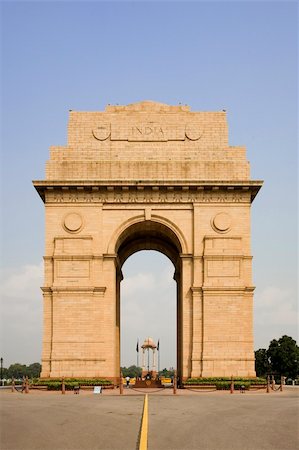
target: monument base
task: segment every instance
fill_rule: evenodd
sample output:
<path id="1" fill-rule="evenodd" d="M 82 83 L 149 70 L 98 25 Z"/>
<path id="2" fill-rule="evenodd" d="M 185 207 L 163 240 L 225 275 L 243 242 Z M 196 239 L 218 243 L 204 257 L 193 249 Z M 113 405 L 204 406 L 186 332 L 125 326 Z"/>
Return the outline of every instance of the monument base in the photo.
<path id="1" fill-rule="evenodd" d="M 144 380 L 136 380 L 134 387 L 137 388 L 163 388 L 164 386 L 162 384 L 161 380 L 155 379 L 146 379 Z"/>

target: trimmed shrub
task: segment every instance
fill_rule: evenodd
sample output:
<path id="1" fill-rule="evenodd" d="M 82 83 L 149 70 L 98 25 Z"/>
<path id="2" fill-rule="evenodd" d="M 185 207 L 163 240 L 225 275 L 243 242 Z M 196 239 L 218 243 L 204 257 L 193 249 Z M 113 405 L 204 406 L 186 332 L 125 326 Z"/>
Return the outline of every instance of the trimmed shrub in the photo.
<path id="1" fill-rule="evenodd" d="M 111 386 L 114 384 L 110 381 L 105 379 L 83 379 L 65 378 L 64 381 L 66 390 L 73 390 L 75 386 Z M 32 379 L 32 385 L 37 386 L 47 386 L 48 390 L 61 390 L 62 384 L 62 379 Z"/>
<path id="2" fill-rule="evenodd" d="M 227 377 L 207 377 L 203 378 L 190 378 L 182 383 L 187 386 L 191 385 L 201 385 L 203 386 L 212 385 L 216 386 L 216 389 L 219 390 L 224 389 L 222 390 L 230 389 L 231 382 L 231 378 Z M 236 389 L 240 389 L 241 385 L 245 387 L 245 389 L 249 389 L 251 385 L 266 385 L 267 383 L 266 379 L 258 377 L 254 378 L 233 377 L 234 387 Z"/>
<path id="3" fill-rule="evenodd" d="M 219 381 L 221 382 L 216 382 L 215 385 L 217 390 L 229 390 L 231 385 L 231 382 L 229 381 Z M 250 382 L 246 381 L 245 382 L 237 381 L 235 382 L 234 383 L 234 389 L 237 390 L 241 388 L 243 386 L 247 391 L 250 387 Z"/>

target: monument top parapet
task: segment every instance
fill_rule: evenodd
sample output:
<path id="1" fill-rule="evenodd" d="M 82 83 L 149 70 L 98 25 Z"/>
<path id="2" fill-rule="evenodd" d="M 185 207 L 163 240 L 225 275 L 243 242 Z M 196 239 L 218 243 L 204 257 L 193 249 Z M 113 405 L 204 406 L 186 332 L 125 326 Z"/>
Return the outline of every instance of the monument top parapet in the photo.
<path id="1" fill-rule="evenodd" d="M 46 167 L 46 180 L 110 180 L 138 180 L 142 181 L 157 180 L 231 180 L 242 181 L 250 179 L 250 170 L 245 148 L 229 146 L 226 111 L 191 111 L 188 105 L 171 105 L 149 101 L 143 101 L 126 105 L 108 105 L 104 111 L 82 112 L 70 111 L 68 130 L 68 146 L 51 147 L 50 159 Z"/>
<path id="2" fill-rule="evenodd" d="M 195 143 L 202 148 L 222 149 L 228 146 L 228 129 L 225 111 L 207 112 L 196 112 L 190 111 L 190 107 L 186 105 L 170 105 L 149 101 L 145 101 L 124 105 L 107 105 L 104 111 L 87 112 L 83 111 L 70 111 L 70 115 L 68 131 L 68 145 L 74 148 L 78 145 L 93 148 L 100 145 L 104 148 L 116 141 L 127 142 L 151 143 L 162 142 L 175 142 Z"/>
<path id="3" fill-rule="evenodd" d="M 157 102 L 146 100 L 148 101 L 142 101 L 133 103 L 126 105 L 107 105 L 105 109 L 106 112 L 124 112 L 128 111 L 141 112 L 154 112 L 152 111 L 161 112 L 167 112 L 167 113 L 171 112 L 175 113 L 180 112 L 186 112 L 190 111 L 190 107 L 188 105 L 184 105 L 180 104 L 175 106 Z"/>

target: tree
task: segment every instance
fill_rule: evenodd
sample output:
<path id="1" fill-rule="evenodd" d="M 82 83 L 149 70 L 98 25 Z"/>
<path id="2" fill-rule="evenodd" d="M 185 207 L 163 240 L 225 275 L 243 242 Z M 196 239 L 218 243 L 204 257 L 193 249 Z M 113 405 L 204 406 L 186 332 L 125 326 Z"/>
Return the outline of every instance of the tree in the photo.
<path id="1" fill-rule="evenodd" d="M 259 377 L 264 377 L 268 375 L 268 374 L 272 372 L 271 364 L 270 364 L 266 349 L 258 349 L 255 353 L 255 365 L 256 375 Z"/>
<path id="2" fill-rule="evenodd" d="M 299 348 L 297 345 L 295 340 L 288 336 L 284 334 L 279 340 L 273 339 L 270 343 L 269 347 L 267 351 L 267 355 L 271 364 L 273 370 L 277 375 L 284 376 L 294 379 L 298 376 L 299 370 Z"/>
<path id="3" fill-rule="evenodd" d="M 34 378 L 38 378 L 40 376 L 41 368 L 41 364 L 36 362 L 31 364 L 27 367 L 27 375 L 30 377 Z"/>
<path id="4" fill-rule="evenodd" d="M 8 369 L 3 367 L 2 372 L 2 377 L 3 379 L 7 379 L 8 377 Z"/>
<path id="5" fill-rule="evenodd" d="M 165 368 L 159 372 L 159 376 L 165 377 L 166 378 L 170 378 L 174 376 L 174 370 L 172 369 L 167 369 Z"/>
<path id="6" fill-rule="evenodd" d="M 121 368 L 122 373 L 124 377 L 125 377 L 129 376 L 130 378 L 139 377 L 141 376 L 142 368 L 140 367 L 135 366 L 137 365 L 133 365 L 129 367 L 128 368 L 124 367 Z"/>
<path id="7" fill-rule="evenodd" d="M 6 373 L 7 378 L 14 378 L 19 379 L 24 377 L 27 376 L 30 378 L 36 378 L 40 376 L 41 368 L 41 364 L 39 363 L 33 363 L 28 366 L 22 364 L 16 363 L 9 366 Z"/>
<path id="8" fill-rule="evenodd" d="M 14 378 L 18 379 L 22 378 L 27 375 L 27 367 L 28 366 L 17 363 L 10 365 L 8 369 L 8 377 L 10 378 Z"/>

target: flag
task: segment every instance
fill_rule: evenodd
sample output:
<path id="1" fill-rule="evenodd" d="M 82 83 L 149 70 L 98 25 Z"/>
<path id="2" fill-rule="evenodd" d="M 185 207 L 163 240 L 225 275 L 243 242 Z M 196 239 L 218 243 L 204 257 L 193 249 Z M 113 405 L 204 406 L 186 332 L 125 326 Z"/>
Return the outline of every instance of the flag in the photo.
<path id="1" fill-rule="evenodd" d="M 158 339 L 157 347 L 157 351 L 159 351 L 159 341 Z"/>
<path id="2" fill-rule="evenodd" d="M 136 351 L 137 352 L 139 352 L 139 340 L 137 340 Z"/>

